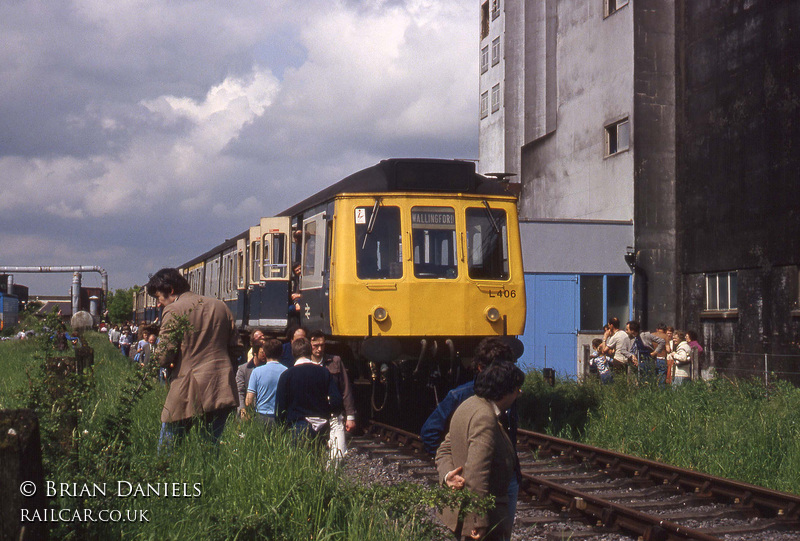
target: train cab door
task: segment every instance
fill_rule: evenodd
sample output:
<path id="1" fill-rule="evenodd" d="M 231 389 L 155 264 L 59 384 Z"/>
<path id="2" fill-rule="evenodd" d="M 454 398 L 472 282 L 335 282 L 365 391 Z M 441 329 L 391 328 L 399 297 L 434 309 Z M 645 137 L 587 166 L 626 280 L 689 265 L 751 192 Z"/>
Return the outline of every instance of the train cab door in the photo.
<path id="1" fill-rule="evenodd" d="M 260 298 L 259 325 L 267 330 L 282 331 L 288 326 L 288 312 L 291 284 L 289 257 L 290 221 L 288 217 L 261 218 L 260 225 L 261 240 L 260 269 Z"/>
<path id="2" fill-rule="evenodd" d="M 321 212 L 303 220 L 302 235 L 302 250 L 300 290 L 301 295 L 300 302 L 300 320 L 304 326 L 311 330 L 328 330 L 327 319 L 326 315 L 329 311 L 328 298 L 328 288 L 326 287 L 325 268 L 327 245 L 327 232 L 326 212 Z"/>

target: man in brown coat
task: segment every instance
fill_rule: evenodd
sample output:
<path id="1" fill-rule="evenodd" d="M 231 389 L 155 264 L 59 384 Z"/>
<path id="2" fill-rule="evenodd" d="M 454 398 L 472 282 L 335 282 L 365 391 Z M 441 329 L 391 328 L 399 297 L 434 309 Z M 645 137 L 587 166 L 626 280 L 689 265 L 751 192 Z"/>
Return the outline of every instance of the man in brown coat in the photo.
<path id="1" fill-rule="evenodd" d="M 157 357 L 161 366 L 169 370 L 170 386 L 161 416 L 162 426 L 160 445 L 168 445 L 174 440 L 182 438 L 191 427 L 195 418 L 202 420 L 204 432 L 211 441 L 218 442 L 230 413 L 236 408 L 238 401 L 234 370 L 230 358 L 229 350 L 237 344 L 238 337 L 234 330 L 234 320 L 230 311 L 222 301 L 198 295 L 190 291 L 188 281 L 175 269 L 166 268 L 153 275 L 147 285 L 147 293 L 156 298 L 163 309 L 160 346 Z"/>
<path id="2" fill-rule="evenodd" d="M 462 403 L 453 414 L 449 431 L 436 454 L 436 463 L 440 481 L 448 487 L 458 490 L 466 488 L 481 496 L 494 495 L 496 505 L 487 515 L 467 514 L 462 521 L 458 521 L 458 509 L 448 508 L 443 510 L 440 517 L 459 539 L 507 540 L 511 537 L 512 522 L 508 514 L 508 486 L 516 472 L 516 453 L 506 431 L 501 424 L 498 417 L 512 405 L 518 396 L 524 377 L 522 371 L 511 362 L 501 362 L 489 366 L 478 374 L 475 381 L 475 395 Z"/>

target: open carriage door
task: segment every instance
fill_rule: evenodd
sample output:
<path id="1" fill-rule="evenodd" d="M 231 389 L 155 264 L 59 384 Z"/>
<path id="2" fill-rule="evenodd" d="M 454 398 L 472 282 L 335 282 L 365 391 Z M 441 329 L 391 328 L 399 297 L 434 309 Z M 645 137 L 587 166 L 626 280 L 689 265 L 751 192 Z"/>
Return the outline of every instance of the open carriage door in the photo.
<path id="1" fill-rule="evenodd" d="M 251 307 L 254 305 L 252 299 L 257 298 L 258 302 L 258 312 L 254 315 L 251 311 L 251 319 L 257 319 L 257 326 L 268 331 L 284 331 L 287 325 L 290 289 L 290 266 L 288 257 L 289 249 L 290 221 L 288 217 L 261 218 L 259 226 L 260 236 L 259 243 L 260 253 L 251 257 L 257 257 L 258 263 L 259 285 L 251 292 Z"/>
<path id="2" fill-rule="evenodd" d="M 310 330 L 324 329 L 325 315 L 328 311 L 327 301 L 328 297 L 324 284 L 326 245 L 326 213 L 322 212 L 303 220 L 302 241 L 302 265 L 300 287 L 301 297 L 300 301 L 301 308 L 300 319 L 303 325 Z"/>

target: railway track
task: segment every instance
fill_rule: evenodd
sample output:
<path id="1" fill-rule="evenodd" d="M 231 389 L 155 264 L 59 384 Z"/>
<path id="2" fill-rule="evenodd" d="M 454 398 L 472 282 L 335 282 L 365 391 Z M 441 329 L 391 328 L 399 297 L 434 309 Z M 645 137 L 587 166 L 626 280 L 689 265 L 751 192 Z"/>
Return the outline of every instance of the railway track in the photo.
<path id="1" fill-rule="evenodd" d="M 693 540 L 779 540 L 800 539 L 800 496 L 770 490 L 748 484 L 712 476 L 537 433 L 520 430 L 518 437 L 518 448 L 523 476 L 514 539 L 641 539 L 645 541 Z M 425 452 L 418 435 L 373 421 L 364 436 L 353 440 L 352 445 L 372 457 L 394 466 L 400 474 L 413 477 L 421 482 L 435 483 L 437 478 L 432 458 Z"/>

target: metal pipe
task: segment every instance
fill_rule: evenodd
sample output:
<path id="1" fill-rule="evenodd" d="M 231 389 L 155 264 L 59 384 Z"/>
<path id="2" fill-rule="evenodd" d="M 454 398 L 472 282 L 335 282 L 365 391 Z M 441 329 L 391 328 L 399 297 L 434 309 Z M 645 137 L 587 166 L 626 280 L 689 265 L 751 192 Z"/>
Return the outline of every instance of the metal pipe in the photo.
<path id="1" fill-rule="evenodd" d="M 411 376 L 416 376 L 419 372 L 421 366 L 426 356 L 426 352 L 428 344 L 426 339 L 424 337 L 420 342 L 421 349 L 419 355 L 417 364 Z"/>
<path id="2" fill-rule="evenodd" d="M 98 266 L 0 266 L 0 273 L 60 273 L 71 272 L 75 273 L 92 272 L 96 272 L 101 275 L 103 298 L 104 305 L 108 292 L 108 273 L 102 268 Z M 9 281 L 12 279 L 9 276 Z"/>
<path id="3" fill-rule="evenodd" d="M 77 272 L 73 272 L 73 277 L 71 291 L 71 296 L 72 314 L 73 316 L 78 313 L 79 309 L 79 305 L 81 284 L 81 273 Z"/>

